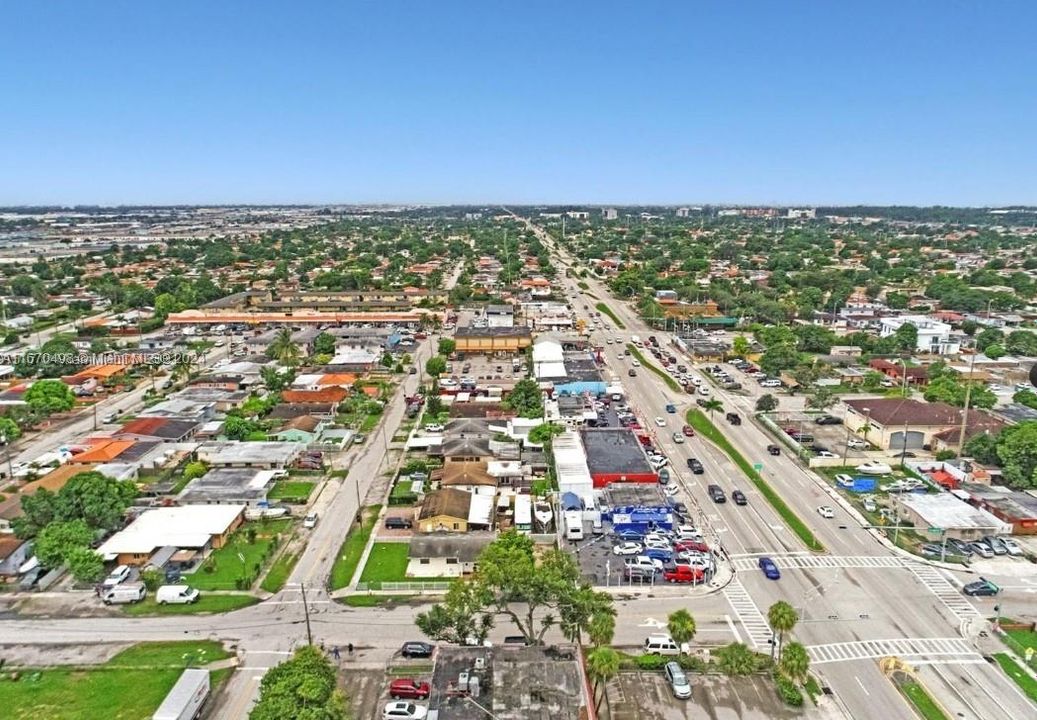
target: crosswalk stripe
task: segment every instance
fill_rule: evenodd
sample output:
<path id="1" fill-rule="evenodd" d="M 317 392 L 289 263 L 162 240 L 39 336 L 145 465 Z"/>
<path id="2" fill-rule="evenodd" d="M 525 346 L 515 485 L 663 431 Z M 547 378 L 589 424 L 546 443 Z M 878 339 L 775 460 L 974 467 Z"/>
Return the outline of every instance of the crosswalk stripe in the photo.
<path id="1" fill-rule="evenodd" d="M 807 650 L 812 662 L 818 664 L 833 662 L 873 659 L 889 656 L 896 656 L 922 663 L 970 663 L 982 660 L 982 656 L 960 638 L 896 638 L 892 639 L 847 642 L 808 646 Z"/>
<path id="2" fill-rule="evenodd" d="M 746 632 L 753 645 L 759 647 L 767 646 L 772 636 L 771 629 L 756 604 L 738 579 L 734 578 L 724 589 L 723 593 Z"/>
<path id="3" fill-rule="evenodd" d="M 982 617 L 981 613 L 950 583 L 940 571 L 931 566 L 918 563 L 911 563 L 907 566 L 917 579 L 925 585 L 958 619 L 963 621 L 974 618 Z"/>
<path id="4" fill-rule="evenodd" d="M 897 557 L 891 556 L 819 556 L 779 555 L 771 557 L 780 569 L 888 569 L 905 567 L 904 561 Z M 732 561 L 735 571 L 747 571 L 758 567 L 758 558 L 752 557 L 734 557 Z"/>

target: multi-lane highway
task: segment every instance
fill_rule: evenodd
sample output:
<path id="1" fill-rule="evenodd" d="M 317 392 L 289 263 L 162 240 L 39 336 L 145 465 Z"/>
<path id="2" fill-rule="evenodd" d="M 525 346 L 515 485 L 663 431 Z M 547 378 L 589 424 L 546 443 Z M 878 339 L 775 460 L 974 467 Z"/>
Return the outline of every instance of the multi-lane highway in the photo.
<path id="1" fill-rule="evenodd" d="M 609 375 L 622 382 L 632 403 L 671 461 L 671 469 L 701 508 L 732 559 L 737 575 L 723 593 L 746 641 L 765 652 L 771 635 L 765 620 L 767 607 L 781 598 L 799 608 L 802 618 L 794 637 L 808 647 L 816 670 L 831 686 L 854 717 L 914 718 L 913 712 L 878 670 L 877 658 L 896 655 L 927 669 L 923 675 L 948 708 L 962 708 L 962 718 L 1014 718 L 1032 716 L 1037 710 L 996 667 L 989 666 L 977 650 L 975 633 L 982 627 L 982 618 L 993 614 L 991 600 L 968 601 L 945 572 L 895 554 L 831 500 L 823 483 L 786 454 L 775 458 L 766 453 L 767 435 L 752 420 L 751 400 L 711 388 L 711 394 L 744 418 L 740 426 L 727 425 L 720 414 L 715 418 L 722 431 L 749 461 L 764 463 L 763 476 L 810 527 L 827 551 L 822 555 L 810 553 L 727 456 L 697 437 L 678 445 L 669 438 L 682 426 L 684 413 L 695 405 L 691 395 L 670 391 L 655 374 L 642 367 L 634 378 L 627 375 L 632 360 L 623 353 L 630 336 L 664 335 L 646 326 L 629 306 L 613 298 L 604 284 L 587 276 L 588 291 L 580 291 L 574 278 L 564 280 L 579 314 L 591 319 L 597 299 L 605 301 L 626 327 L 620 331 L 606 317 L 596 318 L 610 328 L 591 335 L 604 350 Z M 713 504 L 704 490 L 709 482 L 719 484 L 728 494 L 737 487 L 748 495 L 749 505 Z M 783 568 L 780 581 L 766 580 L 755 565 L 762 553 L 775 558 Z M 542 229 L 531 224 L 546 245 L 553 248 L 563 266 L 574 262 Z M 687 473 L 685 459 L 694 456 L 704 462 L 705 475 Z M 815 512 L 819 504 L 835 505 L 835 518 L 826 520 Z M 696 602 L 692 609 L 716 612 L 714 598 Z M 678 415 L 666 414 L 665 404 L 677 403 Z M 655 416 L 667 420 L 665 429 L 652 424 Z M 622 341 L 608 345 L 606 336 Z"/>

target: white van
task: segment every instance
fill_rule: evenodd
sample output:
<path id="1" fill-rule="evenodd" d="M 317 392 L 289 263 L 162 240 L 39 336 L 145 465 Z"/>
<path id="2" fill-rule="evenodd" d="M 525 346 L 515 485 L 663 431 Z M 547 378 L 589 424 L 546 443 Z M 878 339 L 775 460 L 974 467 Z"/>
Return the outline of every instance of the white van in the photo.
<path id="1" fill-rule="evenodd" d="M 101 598 L 106 605 L 117 604 L 132 604 L 144 599 L 146 595 L 146 589 L 143 583 L 124 583 L 103 591 Z"/>
<path id="2" fill-rule="evenodd" d="M 118 565 L 104 580 L 102 585 L 105 589 L 109 589 L 115 587 L 126 580 L 130 574 L 130 568 L 125 565 Z"/>
<path id="3" fill-rule="evenodd" d="M 159 604 L 189 604 L 195 602 L 199 599 L 200 594 L 197 589 L 184 585 L 166 585 L 158 588 L 156 592 L 156 602 Z"/>
<path id="4" fill-rule="evenodd" d="M 661 634 L 648 636 L 645 640 L 643 650 L 644 654 L 653 654 L 671 656 L 690 653 L 690 647 L 686 642 L 678 646 L 669 635 Z"/>

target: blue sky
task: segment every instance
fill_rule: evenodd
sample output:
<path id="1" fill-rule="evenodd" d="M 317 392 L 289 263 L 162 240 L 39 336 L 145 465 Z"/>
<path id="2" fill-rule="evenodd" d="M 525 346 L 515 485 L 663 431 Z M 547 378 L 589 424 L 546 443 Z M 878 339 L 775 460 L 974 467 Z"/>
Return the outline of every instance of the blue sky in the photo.
<path id="1" fill-rule="evenodd" d="M 0 56 L 0 204 L 74 203 L 397 202 L 1037 204 L 1037 43 L 1033 39 L 1037 2 L 889 2 L 607 2 L 498 2 L 334 2 L 49 0 L 6 4 Z"/>

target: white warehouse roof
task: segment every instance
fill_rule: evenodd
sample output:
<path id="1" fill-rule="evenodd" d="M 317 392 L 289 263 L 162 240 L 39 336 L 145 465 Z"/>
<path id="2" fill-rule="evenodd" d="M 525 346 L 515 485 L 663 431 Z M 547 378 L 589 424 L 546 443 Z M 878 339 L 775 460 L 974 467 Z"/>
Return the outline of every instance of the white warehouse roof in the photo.
<path id="1" fill-rule="evenodd" d="M 212 536 L 225 533 L 246 508 L 243 504 L 228 505 L 190 505 L 152 509 L 144 512 L 128 526 L 111 537 L 97 550 L 105 559 L 112 559 L 121 554 L 149 554 L 161 547 L 198 548 L 205 546 Z"/>

